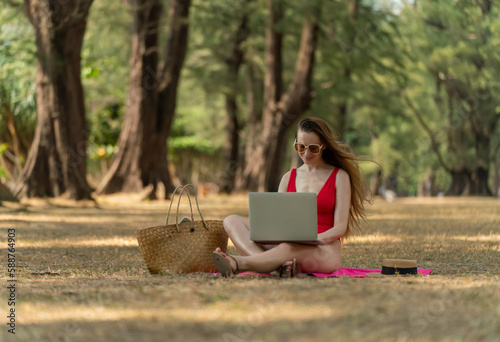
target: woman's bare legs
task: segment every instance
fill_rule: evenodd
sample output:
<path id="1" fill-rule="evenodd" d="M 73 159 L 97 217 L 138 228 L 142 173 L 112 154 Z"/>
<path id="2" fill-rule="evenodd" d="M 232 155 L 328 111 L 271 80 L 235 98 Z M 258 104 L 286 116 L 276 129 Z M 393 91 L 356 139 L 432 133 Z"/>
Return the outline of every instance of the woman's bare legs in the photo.
<path id="1" fill-rule="evenodd" d="M 331 273 L 341 267 L 341 245 L 338 240 L 328 245 L 316 246 L 303 245 L 292 243 L 283 243 L 272 249 L 258 253 L 246 256 L 233 256 L 237 262 L 240 271 L 251 271 L 261 273 L 267 273 L 275 270 L 284 263 L 294 258 L 296 259 L 298 268 L 303 272 Z M 234 260 L 226 257 L 231 266 L 232 271 L 236 271 L 236 264 Z M 216 251 L 224 255 L 218 247 Z"/>
<path id="2" fill-rule="evenodd" d="M 226 217 L 223 223 L 225 229 L 239 253 L 244 256 L 249 256 L 259 254 L 277 246 L 273 245 L 261 245 L 250 240 L 249 227 L 248 221 L 237 215 L 231 215 Z M 293 261 L 289 260 L 270 272 L 276 275 L 281 275 L 282 271 L 278 267 L 286 267 L 290 270 Z M 234 265 L 232 265 L 233 269 L 235 271 Z"/>
<path id="3" fill-rule="evenodd" d="M 248 221 L 241 217 L 237 215 L 230 215 L 224 219 L 223 224 L 225 229 L 234 245 L 238 251 L 241 255 L 248 256 L 262 253 L 266 250 L 260 245 L 250 240 L 249 233 L 249 226 Z"/>

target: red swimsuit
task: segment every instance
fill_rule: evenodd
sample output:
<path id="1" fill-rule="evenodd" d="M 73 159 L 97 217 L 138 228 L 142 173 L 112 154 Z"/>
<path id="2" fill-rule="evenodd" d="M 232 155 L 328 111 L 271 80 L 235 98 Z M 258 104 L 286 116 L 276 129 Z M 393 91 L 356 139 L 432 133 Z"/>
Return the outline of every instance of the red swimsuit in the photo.
<path id="1" fill-rule="evenodd" d="M 317 196 L 317 207 L 318 229 L 318 234 L 324 232 L 333 227 L 334 223 L 335 197 L 335 191 L 336 175 L 339 169 L 340 168 L 336 168 L 332 172 L 328 179 L 325 183 Z M 287 192 L 296 192 L 296 168 L 292 169 L 287 189 Z"/>

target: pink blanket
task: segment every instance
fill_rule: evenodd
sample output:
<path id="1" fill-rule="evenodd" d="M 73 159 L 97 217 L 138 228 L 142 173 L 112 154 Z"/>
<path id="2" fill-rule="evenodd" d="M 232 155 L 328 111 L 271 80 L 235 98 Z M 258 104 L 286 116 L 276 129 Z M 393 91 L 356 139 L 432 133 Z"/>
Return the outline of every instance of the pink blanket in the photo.
<path id="1" fill-rule="evenodd" d="M 369 273 L 381 273 L 381 269 L 364 269 L 346 268 L 342 268 L 332 273 L 311 273 L 309 274 L 318 277 L 365 277 Z M 429 275 L 433 271 L 429 269 L 424 269 L 418 268 L 417 271 L 419 275 Z M 239 274 L 258 275 L 272 275 L 270 274 L 262 274 L 250 272 L 242 272 Z M 219 274 L 218 272 L 214 274 Z"/>
<path id="2" fill-rule="evenodd" d="M 311 274 L 317 277 L 366 277 L 366 273 L 381 273 L 381 269 L 362 269 L 346 268 L 342 268 L 330 274 L 320 273 L 313 273 Z M 429 269 L 424 269 L 418 268 L 417 271 L 419 275 L 428 275 L 433 271 Z"/>

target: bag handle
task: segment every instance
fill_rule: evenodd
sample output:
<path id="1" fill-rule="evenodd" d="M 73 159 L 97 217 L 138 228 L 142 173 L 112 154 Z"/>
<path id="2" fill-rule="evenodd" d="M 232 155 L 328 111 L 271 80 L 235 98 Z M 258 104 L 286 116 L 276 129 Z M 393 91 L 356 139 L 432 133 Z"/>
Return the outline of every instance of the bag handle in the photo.
<path id="1" fill-rule="evenodd" d="M 204 225 L 205 229 L 208 229 L 207 225 L 201 213 L 198 202 L 196 192 L 196 190 L 192 184 L 188 184 L 183 187 L 181 192 L 179 196 L 179 199 L 177 208 L 176 219 L 176 224 L 179 231 L 178 222 L 179 206 L 182 194 L 185 191 L 188 195 L 190 205 L 191 213 L 191 220 L 194 221 L 192 208 L 189 191 L 186 190 L 186 188 L 191 187 L 193 190 L 193 195 L 195 199 L 197 208 L 200 218 Z"/>
<path id="2" fill-rule="evenodd" d="M 177 229 L 178 233 L 180 231 L 178 221 L 179 208 L 181 199 L 183 193 L 186 192 L 188 196 L 191 214 L 191 221 L 195 221 L 194 220 L 192 205 L 190 195 L 188 190 L 187 192 L 187 188 L 190 187 L 193 189 L 193 195 L 195 199 L 198 212 L 205 228 L 206 229 L 208 229 L 207 225 L 203 217 L 199 208 L 199 204 L 197 198 L 195 189 L 193 185 L 189 184 L 188 184 L 184 186 L 180 186 L 175 189 L 172 195 L 172 197 L 169 209 L 165 223 L 165 225 L 168 225 L 169 216 L 170 216 L 171 209 L 175 194 L 179 188 L 181 189 L 177 205 L 176 219 L 175 222 Z"/>
<path id="3" fill-rule="evenodd" d="M 176 187 L 172 193 L 169 209 L 167 215 L 165 222 L 165 225 L 168 225 L 172 204 L 173 204 L 175 195 L 180 188 L 181 190 L 181 192 L 179 194 L 179 202 L 177 208 L 177 213 L 179 209 L 180 198 L 182 194 L 184 187 L 183 185 Z M 188 191 L 188 196 L 191 212 L 191 221 L 195 220 L 194 219 L 192 210 L 191 199 Z"/>

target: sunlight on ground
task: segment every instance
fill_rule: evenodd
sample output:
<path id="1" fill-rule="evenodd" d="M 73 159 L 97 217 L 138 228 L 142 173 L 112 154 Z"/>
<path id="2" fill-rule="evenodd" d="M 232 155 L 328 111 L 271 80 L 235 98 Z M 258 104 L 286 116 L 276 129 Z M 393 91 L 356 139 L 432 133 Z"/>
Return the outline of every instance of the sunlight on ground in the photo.
<path id="1" fill-rule="evenodd" d="M 331 340 L 332 335 L 340 340 L 365 341 L 364 337 L 386 341 L 438 341 L 473 340 L 494 341 L 500 331 L 498 306 L 500 289 L 500 200 L 479 198 L 426 199 L 406 198 L 389 203 L 377 198 L 369 209 L 367 221 L 362 224 L 363 233 L 345 241 L 343 251 L 343 268 L 380 268 L 383 258 L 415 259 L 419 267 L 433 269 L 431 276 L 360 278 L 317 278 L 306 276 L 293 279 L 243 275 L 228 280 L 211 274 L 167 275 L 150 275 L 144 264 L 135 234 L 136 230 L 164 224 L 170 201 L 143 201 L 125 196 L 98 200 L 98 205 L 41 201 L 34 206 L 10 204 L 0 208 L 0 229 L 15 229 L 18 264 L 17 308 L 20 341 L 72 340 L 77 341 L 164 341 L 166 336 L 176 335 L 172 340 L 216 341 L 229 332 L 238 340 L 248 340 L 242 332 L 245 327 L 260 327 L 253 330 L 252 340 L 272 341 L 269 336 L 282 336 L 283 340 L 305 341 L 314 334 L 314 340 Z M 248 195 L 241 194 L 234 196 L 212 196 L 200 199 L 200 208 L 205 219 L 221 219 L 232 214 L 248 216 Z M 75 338 L 56 334 L 69 326 L 75 329 Z M 190 216 L 189 205 L 180 205 L 179 217 Z M 157 331 L 155 337 L 149 339 L 151 331 Z M 236 252 L 229 240 L 230 253 Z"/>
<path id="2" fill-rule="evenodd" d="M 354 236 L 342 243 L 348 244 L 367 243 L 373 243 L 392 242 L 390 243 L 396 242 L 400 242 L 404 240 L 400 237 L 393 235 L 372 234 L 370 235 L 360 235 Z"/>
<path id="3" fill-rule="evenodd" d="M 500 242 L 500 234 L 492 234 L 488 235 L 484 235 L 466 236 L 448 236 L 447 238 L 458 240 L 467 241 L 478 241 L 480 242 L 485 241 Z"/>
<path id="4" fill-rule="evenodd" d="M 105 239 L 98 237 L 94 239 L 79 239 L 75 237 L 75 239 L 53 240 L 36 241 L 28 242 L 24 241 L 19 243 L 19 247 L 45 248 L 64 247 L 93 247 L 114 246 L 118 247 L 125 246 L 138 246 L 138 242 L 136 238 L 132 237 L 126 237 L 116 236 Z"/>
<path id="5" fill-rule="evenodd" d="M 44 222 L 67 223 L 112 223 L 122 221 L 126 221 L 130 218 L 111 217 L 95 216 L 86 215 L 88 216 L 81 216 L 77 215 L 71 216 L 55 216 L 51 215 L 29 214 L 31 215 L 22 216 L 22 220 L 28 222 L 33 222 L 40 223 Z M 11 215 L 7 214 L 2 216 L 2 220 L 18 220 L 20 217 L 20 215 Z M 37 227 L 32 225 L 30 228 L 35 228 Z"/>
<path id="6" fill-rule="evenodd" d="M 236 309 L 233 304 L 217 303 L 212 306 L 207 306 L 200 308 L 185 309 L 181 307 L 171 308 L 145 308 L 141 309 L 115 308 L 104 306 L 85 306 L 73 305 L 69 307 L 62 307 L 57 304 L 31 304 L 27 303 L 18 308 L 24 314 L 21 324 L 32 324 L 49 323 L 72 320 L 77 321 L 116 321 L 126 319 L 141 319 L 163 321 L 171 319 L 188 321 L 193 323 L 212 322 L 222 322 L 243 323 L 253 320 L 257 323 L 265 318 L 266 323 L 283 320 L 287 320 L 291 322 L 299 322 L 303 320 L 329 318 L 335 318 L 345 313 L 341 311 L 332 309 L 324 305 L 282 303 L 278 305 L 250 305 Z M 252 309 L 249 315 L 248 309 Z"/>
<path id="7" fill-rule="evenodd" d="M 72 239 L 58 240 L 30 241 L 32 242 L 24 241 L 19 243 L 19 247 L 47 248 L 58 247 L 90 247 L 113 246 L 117 247 L 126 246 L 139 246 L 136 237 L 126 237 L 116 236 L 105 239 L 98 237 L 94 239 Z M 347 244 L 370 243 L 380 243 L 387 242 L 394 243 L 404 241 L 403 238 L 393 235 L 371 234 L 373 235 L 367 235 L 355 236 L 343 243 Z M 444 237 L 448 240 L 454 240 L 476 242 L 500 242 L 500 234 L 493 234 L 489 235 L 463 236 L 454 236 L 452 235 Z M 234 246 L 230 240 L 227 246 Z M 500 250 L 500 246 L 493 250 Z"/>

